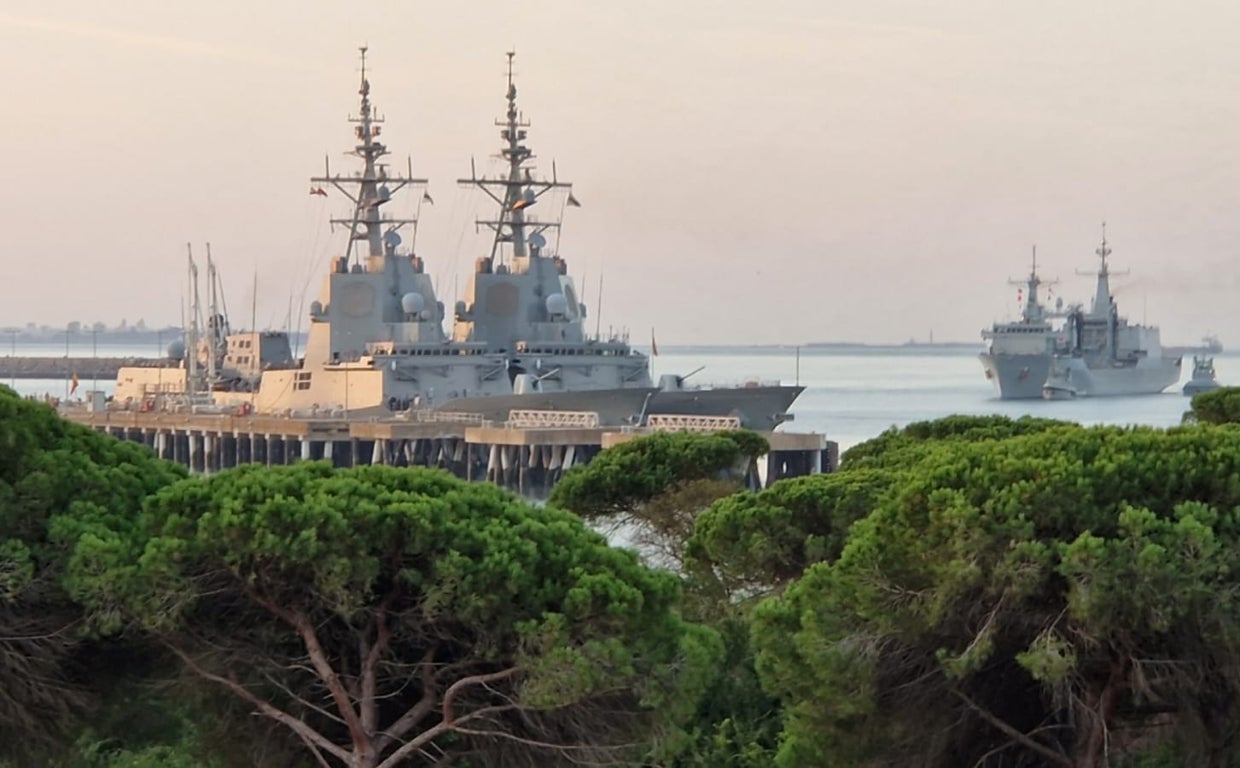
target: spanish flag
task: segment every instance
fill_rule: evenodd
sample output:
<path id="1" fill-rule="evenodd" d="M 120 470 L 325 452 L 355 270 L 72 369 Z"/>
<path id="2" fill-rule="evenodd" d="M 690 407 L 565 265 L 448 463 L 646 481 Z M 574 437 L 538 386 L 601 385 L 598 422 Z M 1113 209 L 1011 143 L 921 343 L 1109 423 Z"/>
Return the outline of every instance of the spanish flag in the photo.
<path id="1" fill-rule="evenodd" d="M 320 187 L 311 187 L 309 193 L 310 195 L 319 196 L 326 196 L 328 194 L 324 188 Z"/>
<path id="2" fill-rule="evenodd" d="M 76 373 L 73 373 L 71 377 L 71 383 L 69 391 L 70 395 L 74 394 L 79 385 L 79 379 Z"/>

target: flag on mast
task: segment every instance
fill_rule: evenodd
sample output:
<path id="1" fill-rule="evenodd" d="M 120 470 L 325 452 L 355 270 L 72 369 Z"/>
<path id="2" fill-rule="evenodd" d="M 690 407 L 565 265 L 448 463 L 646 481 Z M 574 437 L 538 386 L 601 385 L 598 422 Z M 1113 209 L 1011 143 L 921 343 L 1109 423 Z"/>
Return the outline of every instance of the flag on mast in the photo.
<path id="1" fill-rule="evenodd" d="M 429 204 L 434 204 L 433 198 L 430 196 L 429 192 L 424 190 L 424 193 L 422 197 L 422 201 Z"/>
<path id="2" fill-rule="evenodd" d="M 75 371 L 71 377 L 71 385 L 69 391 L 70 395 L 74 394 L 79 385 L 79 378 Z"/>
<path id="3" fill-rule="evenodd" d="M 324 188 L 320 187 L 311 187 L 309 191 L 309 195 L 322 196 L 326 196 L 328 194 Z"/>
<path id="4" fill-rule="evenodd" d="M 653 328 L 652 327 L 651 336 L 651 348 L 652 356 L 658 356 L 658 349 Z"/>
<path id="5" fill-rule="evenodd" d="M 581 207 L 581 204 L 570 191 L 566 200 L 566 204 L 571 207 Z"/>

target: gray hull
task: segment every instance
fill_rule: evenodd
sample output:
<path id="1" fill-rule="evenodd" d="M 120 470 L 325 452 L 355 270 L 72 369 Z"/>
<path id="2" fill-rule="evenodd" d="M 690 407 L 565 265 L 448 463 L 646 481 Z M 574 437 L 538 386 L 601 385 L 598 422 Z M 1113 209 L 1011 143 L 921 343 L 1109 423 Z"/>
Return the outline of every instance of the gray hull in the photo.
<path id="1" fill-rule="evenodd" d="M 1047 380 L 1048 388 L 1068 390 L 1075 396 L 1101 397 L 1158 394 L 1179 381 L 1181 374 L 1181 362 L 1179 358 L 1162 358 L 1155 360 L 1143 360 L 1140 365 L 1118 367 L 1090 366 L 1080 359 L 1059 362 L 1067 376 L 1058 374 Z"/>
<path id="2" fill-rule="evenodd" d="M 1047 379 L 1050 368 L 1051 358 L 1049 354 L 1028 355 L 983 353 L 979 356 L 987 377 L 992 383 L 1000 399 L 1038 399 L 1043 397 L 1042 388 Z"/>
<path id="3" fill-rule="evenodd" d="M 780 424 L 791 419 L 789 409 L 794 401 L 805 390 L 803 386 L 776 385 L 752 387 L 725 387 L 695 390 L 659 390 L 652 398 L 647 412 L 651 414 L 706 416 L 738 416 L 742 427 L 759 431 L 770 431 Z"/>
<path id="4" fill-rule="evenodd" d="M 637 424 L 644 408 L 657 391 L 653 388 L 619 388 L 582 391 L 565 391 L 455 398 L 435 407 L 435 411 L 474 414 L 486 420 L 498 422 L 508 421 L 510 411 L 521 410 L 588 412 L 598 413 L 600 426 L 615 426 Z"/>

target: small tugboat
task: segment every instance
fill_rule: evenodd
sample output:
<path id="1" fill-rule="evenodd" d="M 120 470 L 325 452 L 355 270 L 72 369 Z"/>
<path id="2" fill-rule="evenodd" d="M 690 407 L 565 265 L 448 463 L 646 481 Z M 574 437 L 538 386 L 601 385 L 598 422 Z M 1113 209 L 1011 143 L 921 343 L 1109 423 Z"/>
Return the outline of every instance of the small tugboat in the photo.
<path id="1" fill-rule="evenodd" d="M 1204 392 L 1219 388 L 1220 385 L 1217 381 L 1212 357 L 1202 355 L 1193 357 L 1193 368 L 1191 378 L 1183 387 L 1183 393 L 1188 396 L 1192 396 Z"/>

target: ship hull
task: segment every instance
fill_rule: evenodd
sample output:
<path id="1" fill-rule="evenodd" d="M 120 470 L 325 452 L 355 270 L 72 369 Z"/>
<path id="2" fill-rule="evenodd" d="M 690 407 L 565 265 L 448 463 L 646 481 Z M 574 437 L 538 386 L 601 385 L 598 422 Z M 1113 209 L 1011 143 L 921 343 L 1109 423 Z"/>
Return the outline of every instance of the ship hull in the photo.
<path id="1" fill-rule="evenodd" d="M 1049 374 L 1051 357 L 1047 354 L 1028 354 L 982 353 L 979 357 L 987 377 L 994 387 L 997 395 L 1002 399 L 1037 399 L 1043 396 L 1042 390 Z"/>
<path id="2" fill-rule="evenodd" d="M 804 390 L 804 386 L 770 385 L 753 387 L 720 387 L 705 389 L 659 390 L 652 398 L 647 410 L 647 414 L 705 416 L 737 416 L 743 428 L 761 431 L 769 431 L 792 418 L 788 411 L 791 405 Z"/>
<path id="3" fill-rule="evenodd" d="M 436 407 L 435 411 L 474 414 L 487 421 L 503 422 L 508 420 L 512 410 L 525 410 L 598 413 L 600 426 L 637 425 L 645 408 L 657 391 L 653 388 L 625 388 L 567 391 L 538 392 L 521 394 L 466 397 L 449 400 Z"/>
<path id="4" fill-rule="evenodd" d="M 1075 397 L 1108 397 L 1158 394 L 1179 381 L 1181 373 L 1181 362 L 1179 358 L 1163 358 L 1134 366 L 1114 367 L 1090 366 L 1080 359 L 1059 362 L 1063 369 L 1058 369 L 1047 379 L 1045 390 L 1070 390 Z"/>

